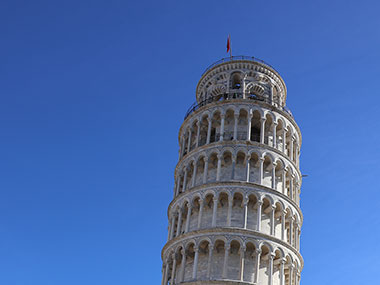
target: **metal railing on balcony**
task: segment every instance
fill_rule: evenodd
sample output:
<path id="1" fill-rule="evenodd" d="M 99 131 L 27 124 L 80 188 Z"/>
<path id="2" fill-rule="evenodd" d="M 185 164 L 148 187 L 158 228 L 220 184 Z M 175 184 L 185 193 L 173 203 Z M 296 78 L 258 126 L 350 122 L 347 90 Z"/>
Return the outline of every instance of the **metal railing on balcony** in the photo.
<path id="1" fill-rule="evenodd" d="M 278 73 L 276 69 L 274 67 L 262 60 L 251 56 L 247 56 L 241 55 L 239 56 L 235 56 L 224 58 L 215 62 L 206 68 L 207 69 L 203 72 L 202 76 L 209 70 L 213 68 L 213 67 L 222 63 L 241 60 L 246 60 L 263 64 L 274 70 L 274 71 Z"/>
<path id="2" fill-rule="evenodd" d="M 243 99 L 243 93 L 241 92 L 229 92 L 231 93 L 226 93 L 214 96 L 212 96 L 200 102 L 197 102 L 193 103 L 187 111 L 185 115 L 185 119 L 192 113 L 202 107 L 206 105 L 211 103 L 224 101 L 238 99 Z M 246 98 L 246 100 L 251 100 L 263 102 L 270 103 L 270 100 L 266 98 L 260 97 L 254 94 L 249 94 Z"/>

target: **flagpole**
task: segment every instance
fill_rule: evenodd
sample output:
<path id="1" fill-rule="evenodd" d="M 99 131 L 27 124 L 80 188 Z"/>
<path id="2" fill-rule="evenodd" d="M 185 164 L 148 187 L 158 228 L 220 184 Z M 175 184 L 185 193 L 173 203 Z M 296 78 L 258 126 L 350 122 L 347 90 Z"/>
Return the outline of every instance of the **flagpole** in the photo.
<path id="1" fill-rule="evenodd" d="M 231 42 L 231 38 L 229 34 L 230 44 L 230 58 L 232 61 L 232 53 Z"/>

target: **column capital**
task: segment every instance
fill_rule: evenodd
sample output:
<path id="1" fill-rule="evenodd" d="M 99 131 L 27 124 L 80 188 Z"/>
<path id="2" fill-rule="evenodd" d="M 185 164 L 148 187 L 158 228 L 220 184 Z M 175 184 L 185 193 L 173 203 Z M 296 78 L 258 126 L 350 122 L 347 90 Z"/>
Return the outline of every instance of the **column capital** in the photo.
<path id="1" fill-rule="evenodd" d="M 228 241 L 225 245 L 225 250 L 230 250 L 231 245 L 230 244 Z"/>
<path id="2" fill-rule="evenodd" d="M 261 117 L 260 120 L 261 122 L 265 122 L 266 121 L 266 117 Z"/>
<path id="3" fill-rule="evenodd" d="M 263 163 L 265 159 L 266 158 L 260 157 L 257 159 L 261 162 L 259 163 Z"/>
<path id="4" fill-rule="evenodd" d="M 274 259 L 276 255 L 274 253 L 270 253 L 269 257 L 272 261 Z"/>
<path id="5" fill-rule="evenodd" d="M 224 119 L 225 117 L 225 113 L 221 113 L 220 115 L 221 119 Z"/>
<path id="6" fill-rule="evenodd" d="M 198 128 L 199 127 L 201 122 L 200 121 L 198 118 L 196 125 L 197 123 Z"/>
<path id="7" fill-rule="evenodd" d="M 263 205 L 263 200 L 258 200 L 257 203 L 260 207 L 261 206 Z"/>
<path id="8" fill-rule="evenodd" d="M 234 118 L 237 119 L 239 118 L 240 114 L 238 113 L 236 113 L 238 114 L 234 113 Z"/>
<path id="9" fill-rule="evenodd" d="M 208 246 L 209 251 L 212 251 L 214 249 L 214 245 L 211 243 L 209 243 Z"/>
<path id="10" fill-rule="evenodd" d="M 186 253 L 186 251 L 183 247 L 181 250 L 181 254 L 184 256 Z"/>
<path id="11" fill-rule="evenodd" d="M 175 260 L 176 258 L 176 253 L 174 251 L 172 254 L 172 259 Z"/>
<path id="12" fill-rule="evenodd" d="M 213 197 L 213 202 L 216 203 L 214 202 L 218 202 L 219 198 L 216 196 Z"/>
<path id="13" fill-rule="evenodd" d="M 256 249 L 255 252 L 257 255 L 261 255 L 262 251 L 261 249 Z"/>
<path id="14" fill-rule="evenodd" d="M 284 258 L 283 257 L 280 261 L 280 262 L 283 266 L 285 264 L 287 260 Z"/>
<path id="15" fill-rule="evenodd" d="M 240 252 L 240 253 L 244 254 L 246 251 L 246 246 L 244 245 L 242 246 L 241 246 L 239 250 Z"/>
<path id="16" fill-rule="evenodd" d="M 218 161 L 219 160 L 223 158 L 223 154 L 219 154 L 221 153 L 217 154 Z"/>
<path id="17" fill-rule="evenodd" d="M 199 252 L 199 247 L 196 245 L 194 245 L 194 251 L 195 253 Z"/>

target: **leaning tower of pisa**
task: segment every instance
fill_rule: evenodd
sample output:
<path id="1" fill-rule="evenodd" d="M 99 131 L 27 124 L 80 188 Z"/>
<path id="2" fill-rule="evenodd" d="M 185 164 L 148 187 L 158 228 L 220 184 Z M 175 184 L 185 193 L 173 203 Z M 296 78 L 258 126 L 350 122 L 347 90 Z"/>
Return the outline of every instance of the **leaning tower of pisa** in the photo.
<path id="1" fill-rule="evenodd" d="M 299 168 L 299 158 L 301 142 L 301 133 L 291 113 L 285 106 L 287 93 L 285 83 L 274 68 L 262 61 L 251 57 L 240 56 L 223 59 L 207 68 L 196 87 L 196 102 L 188 111 L 179 132 L 179 161 L 175 169 L 174 197 L 168 208 L 169 229 L 167 242 L 162 251 L 163 267 L 162 285 L 173 284 L 241 284 L 272 285 L 299 285 L 303 261 L 299 252 L 302 215 L 299 205 L 300 199 L 301 174 Z"/>

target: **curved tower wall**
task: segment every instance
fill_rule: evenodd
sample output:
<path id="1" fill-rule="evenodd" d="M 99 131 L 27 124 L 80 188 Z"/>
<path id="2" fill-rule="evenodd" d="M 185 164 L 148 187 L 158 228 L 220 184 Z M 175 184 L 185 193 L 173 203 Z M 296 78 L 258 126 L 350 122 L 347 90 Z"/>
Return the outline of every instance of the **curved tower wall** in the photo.
<path id="1" fill-rule="evenodd" d="M 173 284 L 230 284 L 235 280 L 240 284 L 299 285 L 303 261 L 299 252 L 302 215 L 299 205 L 300 189 L 302 177 L 299 168 L 299 158 L 301 142 L 301 133 L 290 112 L 285 108 L 286 94 L 286 86 L 278 73 L 271 66 L 252 58 L 232 58 L 214 65 L 203 74 L 197 86 L 196 93 L 197 103 L 190 108 L 179 131 L 179 160 L 175 170 L 175 178 L 174 197 L 168 208 L 169 229 L 167 242 L 162 251 L 163 267 L 162 285 Z"/>

